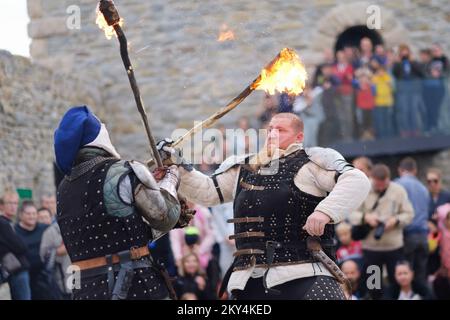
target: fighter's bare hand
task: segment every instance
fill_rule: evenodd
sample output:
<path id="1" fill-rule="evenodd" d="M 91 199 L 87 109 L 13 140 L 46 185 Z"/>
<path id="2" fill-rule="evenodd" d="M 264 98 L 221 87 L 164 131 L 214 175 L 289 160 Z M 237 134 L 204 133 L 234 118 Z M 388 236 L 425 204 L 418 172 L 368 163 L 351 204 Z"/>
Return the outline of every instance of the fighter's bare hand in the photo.
<path id="1" fill-rule="evenodd" d="M 303 229 L 307 231 L 309 235 L 314 236 L 321 236 L 324 232 L 325 225 L 329 223 L 331 220 L 329 216 L 319 211 L 314 211 L 308 218 L 305 225 L 304 224 Z"/>

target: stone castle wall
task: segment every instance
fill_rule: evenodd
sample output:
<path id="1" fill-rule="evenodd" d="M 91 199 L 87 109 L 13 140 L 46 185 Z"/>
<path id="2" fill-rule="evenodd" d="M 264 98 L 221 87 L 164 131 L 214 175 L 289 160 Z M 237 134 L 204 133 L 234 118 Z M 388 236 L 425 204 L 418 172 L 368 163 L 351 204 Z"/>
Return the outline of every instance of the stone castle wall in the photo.
<path id="1" fill-rule="evenodd" d="M 408 40 L 417 50 L 434 42 L 440 42 L 450 49 L 446 35 L 450 32 L 450 3 L 444 0 L 432 1 L 389 1 L 385 0 L 365 2 L 329 0 L 302 1 L 254 0 L 241 1 L 231 0 L 194 0 L 190 1 L 170 0 L 115 0 L 116 5 L 125 22 L 124 29 L 130 44 L 130 53 L 145 104 L 149 112 L 155 135 L 159 137 L 166 136 L 179 127 L 192 128 L 193 121 L 203 119 L 228 102 L 252 81 L 263 67 L 284 47 L 291 47 L 297 50 L 310 71 L 322 57 L 321 50 L 327 47 L 333 48 L 336 36 L 352 25 L 366 24 L 368 16 L 365 9 L 374 4 L 380 6 L 382 23 L 380 33 L 389 47 Z M 113 130 L 112 138 L 124 155 L 142 158 L 148 157 L 145 137 L 119 53 L 117 39 L 107 40 L 94 23 L 96 0 L 27 0 L 30 18 L 29 33 L 32 38 L 31 53 L 33 61 L 87 79 L 95 81 L 105 94 L 105 99 L 99 109 L 107 110 L 109 127 Z M 232 127 L 239 116 L 246 115 L 254 118 L 259 109 L 262 93 L 256 91 L 237 109 L 228 115 L 223 121 Z M 67 10 L 70 5 L 77 5 L 81 10 L 81 28 L 73 30 L 66 28 Z M 235 33 L 235 40 L 228 42 L 216 42 L 220 28 L 224 23 Z"/>
<path id="2" fill-rule="evenodd" d="M 405 0 L 399 1 L 380 0 L 367 2 L 328 0 L 301 1 L 293 0 L 278 1 L 194 0 L 189 1 L 173 0 L 115 0 L 116 4 L 125 22 L 124 30 L 129 40 L 130 55 L 136 71 L 136 75 L 155 135 L 161 137 L 169 135 L 175 128 L 192 126 L 194 120 L 202 120 L 227 103 L 255 78 L 262 67 L 284 47 L 291 47 L 297 50 L 311 74 L 315 64 L 321 60 L 323 49 L 333 47 L 337 36 L 347 28 L 356 25 L 365 24 L 368 16 L 366 10 L 369 5 L 379 5 L 381 9 L 382 27 L 379 31 L 387 45 L 395 46 L 406 40 L 416 50 L 436 42 L 441 43 L 446 51 L 450 53 L 450 2 L 443 0 Z M 61 114 L 71 105 L 88 104 L 107 124 L 113 140 L 122 156 L 148 160 L 147 142 L 120 57 L 117 39 L 107 40 L 95 24 L 95 7 L 97 2 L 93 0 L 27 0 L 30 19 L 29 34 L 32 39 L 30 60 L 12 56 L 5 52 L 0 52 L 0 191 L 7 184 L 49 191 L 53 189 L 52 164 L 53 157 L 52 135 Z M 239 107 L 226 116 L 222 123 L 232 127 L 239 116 L 248 115 L 254 122 L 260 106 L 263 93 L 255 92 Z M 74 5 L 80 8 L 81 29 L 68 29 L 67 22 Z M 235 41 L 218 42 L 216 37 L 224 23 L 235 33 Z M 447 151 L 429 161 L 447 168 L 450 161 Z M 449 181 L 450 172 L 445 172 Z"/>
<path id="3" fill-rule="evenodd" d="M 32 64 L 29 59 L 12 55 L 8 52 L 0 50 L 0 196 L 5 188 L 18 188 L 33 189 L 36 200 L 42 194 L 54 191 L 53 158 L 53 132 L 58 122 L 68 105 L 77 103 L 81 99 L 87 103 L 97 105 L 101 103 L 101 94 L 94 86 L 65 74 L 59 74 L 44 67 Z"/>

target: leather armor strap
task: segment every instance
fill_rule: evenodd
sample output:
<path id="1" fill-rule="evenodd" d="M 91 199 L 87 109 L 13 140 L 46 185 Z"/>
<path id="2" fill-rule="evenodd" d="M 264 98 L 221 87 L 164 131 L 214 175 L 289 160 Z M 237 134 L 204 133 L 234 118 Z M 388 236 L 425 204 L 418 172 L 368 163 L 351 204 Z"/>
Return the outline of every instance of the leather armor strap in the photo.
<path id="1" fill-rule="evenodd" d="M 264 254 L 265 252 L 264 250 L 258 249 L 240 249 L 242 250 L 238 250 L 233 253 L 233 256 L 247 255 L 260 254 Z"/>
<path id="2" fill-rule="evenodd" d="M 274 241 L 267 241 L 266 244 L 267 265 L 267 268 L 264 273 L 263 278 L 263 285 L 267 293 L 269 292 L 275 295 L 278 295 L 282 292 L 276 289 L 269 288 L 267 284 L 267 276 L 270 268 L 271 268 L 274 258 L 275 250 L 281 248 L 282 244 L 278 242 Z"/>
<path id="3" fill-rule="evenodd" d="M 239 181 L 240 186 L 246 190 L 253 191 L 251 190 L 260 191 L 266 190 L 264 186 L 258 186 L 247 183 L 241 178 L 240 183 Z"/>
<path id="4" fill-rule="evenodd" d="M 108 274 L 109 269 L 111 268 L 112 274 L 114 275 L 114 273 L 119 272 L 121 266 L 120 264 L 116 264 L 111 267 L 107 266 L 96 268 L 83 270 L 81 273 L 81 277 L 84 278 L 88 278 L 96 276 Z M 140 269 L 153 267 L 153 263 L 152 260 L 146 259 L 142 260 L 139 260 L 133 261 L 133 268 L 136 269 Z M 112 278 L 114 281 L 114 277 Z"/>
<path id="5" fill-rule="evenodd" d="M 118 254 L 112 254 L 110 260 L 105 256 L 79 261 L 74 262 L 71 264 L 78 266 L 81 271 L 105 266 L 119 263 L 120 259 Z M 145 256 L 149 256 L 150 252 L 147 246 L 140 247 L 131 248 L 129 251 L 128 249 L 130 260 L 137 260 Z"/>
<path id="6" fill-rule="evenodd" d="M 217 177 L 214 175 L 211 177 L 214 184 L 216 190 L 219 197 L 220 203 L 223 204 L 224 202 L 224 198 L 220 188 L 218 184 Z"/>
<path id="7" fill-rule="evenodd" d="M 240 238 L 257 237 L 264 237 L 265 235 L 265 233 L 263 232 L 252 232 L 246 231 L 248 232 L 244 232 L 236 234 L 229 236 L 230 241 L 231 240 Z"/>
<path id="8" fill-rule="evenodd" d="M 229 219 L 228 218 L 227 223 L 249 223 L 260 222 L 264 222 L 264 217 L 240 217 L 242 218 L 237 218 Z"/>

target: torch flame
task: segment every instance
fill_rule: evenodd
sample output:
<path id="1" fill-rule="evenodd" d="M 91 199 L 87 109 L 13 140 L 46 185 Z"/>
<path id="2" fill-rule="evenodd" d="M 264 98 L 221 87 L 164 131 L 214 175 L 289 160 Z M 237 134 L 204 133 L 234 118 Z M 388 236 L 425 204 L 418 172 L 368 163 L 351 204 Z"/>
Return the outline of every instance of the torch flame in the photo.
<path id="1" fill-rule="evenodd" d="M 306 84 L 307 74 L 306 70 L 299 57 L 294 50 L 288 48 L 284 48 L 276 59 L 267 67 L 263 69 L 258 80 L 253 84 L 252 89 L 263 90 L 272 95 L 277 91 L 281 93 L 285 92 L 293 95 L 297 95 L 303 92 Z"/>
<path id="2" fill-rule="evenodd" d="M 218 43 L 219 42 L 231 41 L 235 39 L 235 36 L 232 30 L 228 28 L 229 27 L 225 24 L 223 24 L 220 29 L 220 33 L 217 39 Z"/>
<path id="3" fill-rule="evenodd" d="M 103 15 L 99 9 L 98 5 L 97 8 L 96 12 L 97 14 L 96 19 L 96 23 L 99 27 L 99 28 L 103 30 L 107 39 L 109 40 L 111 39 L 113 35 L 117 36 L 115 29 L 114 31 L 114 26 L 109 26 Z M 119 26 L 123 27 L 124 21 L 121 17 L 119 23 L 118 21 Z"/>

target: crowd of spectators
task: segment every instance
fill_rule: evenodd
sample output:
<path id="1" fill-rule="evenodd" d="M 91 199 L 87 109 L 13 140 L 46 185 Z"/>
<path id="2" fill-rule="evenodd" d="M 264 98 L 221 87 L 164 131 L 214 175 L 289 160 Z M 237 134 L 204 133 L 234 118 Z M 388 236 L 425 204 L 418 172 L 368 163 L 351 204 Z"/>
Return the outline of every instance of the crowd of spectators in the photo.
<path id="1" fill-rule="evenodd" d="M 428 48 L 422 48 L 416 59 L 407 43 L 394 48 L 387 48 L 381 44 L 374 46 L 369 38 L 362 38 L 359 47 L 346 46 L 334 54 L 329 50 L 325 50 L 323 61 L 317 66 L 314 74 L 301 95 L 294 97 L 283 94 L 276 96 L 266 95 L 259 118 L 262 128 L 274 113 L 281 112 L 293 112 L 302 117 L 305 125 L 305 146 L 328 145 L 338 142 L 346 142 L 389 138 L 398 136 L 403 137 L 428 136 L 446 132 L 450 105 L 448 93 L 449 60 L 438 43 Z"/>

